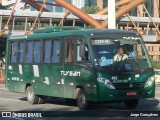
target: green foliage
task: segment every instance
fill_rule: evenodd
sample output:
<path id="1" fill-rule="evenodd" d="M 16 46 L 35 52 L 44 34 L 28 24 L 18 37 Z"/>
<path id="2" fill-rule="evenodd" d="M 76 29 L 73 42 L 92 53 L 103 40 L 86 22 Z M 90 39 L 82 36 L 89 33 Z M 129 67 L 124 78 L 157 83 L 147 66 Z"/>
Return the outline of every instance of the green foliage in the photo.
<path id="1" fill-rule="evenodd" d="M 90 25 L 87 25 L 83 28 L 88 29 L 92 29 L 94 28 Z"/>
<path id="2" fill-rule="evenodd" d="M 85 13 L 89 14 L 93 14 L 97 12 L 98 10 L 99 12 L 99 7 L 95 6 L 85 6 L 87 7 L 83 7 L 82 9 Z"/>
<path id="3" fill-rule="evenodd" d="M 99 7 L 95 6 L 85 6 L 87 7 L 83 7 L 82 9 L 85 13 L 89 14 L 93 14 L 97 12 L 98 10 L 99 12 Z M 86 24 L 85 29 L 93 29 L 93 26 L 89 25 L 87 25 Z"/>
<path id="4" fill-rule="evenodd" d="M 154 61 L 152 57 L 149 57 L 152 65 L 154 69 L 160 69 L 160 61 Z M 143 56 L 138 56 L 138 59 L 143 59 Z"/>
<path id="5" fill-rule="evenodd" d="M 160 69 L 160 61 L 154 61 L 153 58 L 150 57 L 152 65 L 154 69 Z"/>

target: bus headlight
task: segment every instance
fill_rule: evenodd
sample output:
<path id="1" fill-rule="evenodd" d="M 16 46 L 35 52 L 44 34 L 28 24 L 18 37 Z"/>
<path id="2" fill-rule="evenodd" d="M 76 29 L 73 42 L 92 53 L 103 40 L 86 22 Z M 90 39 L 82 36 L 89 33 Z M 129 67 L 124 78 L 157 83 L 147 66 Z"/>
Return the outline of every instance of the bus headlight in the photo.
<path id="1" fill-rule="evenodd" d="M 114 85 L 107 79 L 99 77 L 97 78 L 98 82 L 99 82 L 103 84 L 109 89 L 115 89 Z"/>
<path id="2" fill-rule="evenodd" d="M 146 81 L 145 87 L 150 87 L 153 83 L 155 79 L 155 77 L 150 77 L 147 82 Z"/>

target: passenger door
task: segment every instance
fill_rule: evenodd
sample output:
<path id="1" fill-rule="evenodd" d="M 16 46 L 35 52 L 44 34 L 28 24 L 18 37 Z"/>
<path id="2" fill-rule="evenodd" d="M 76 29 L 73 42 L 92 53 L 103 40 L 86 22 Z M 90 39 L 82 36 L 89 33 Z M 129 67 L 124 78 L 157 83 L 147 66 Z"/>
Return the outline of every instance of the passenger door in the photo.
<path id="1" fill-rule="evenodd" d="M 92 76 L 94 76 L 94 74 L 92 70 L 93 69 L 92 67 L 91 56 L 89 50 L 89 48 L 84 39 L 78 39 L 76 42 L 76 58 L 74 70 L 77 71 L 78 74 L 79 72 L 78 76 L 75 77 L 75 81 L 76 85 L 86 86 L 90 86 L 93 83 L 95 82 L 92 80 L 96 79 Z"/>
<path id="2" fill-rule="evenodd" d="M 67 37 L 69 38 L 65 38 L 64 49 L 65 53 L 64 56 L 65 54 L 64 59 L 64 69 L 62 73 L 64 77 L 65 88 L 65 92 L 64 94 L 65 98 L 72 98 L 74 95 L 74 86 L 75 76 L 74 65 L 75 49 L 75 38 L 73 37 Z"/>
<path id="3" fill-rule="evenodd" d="M 16 41 L 10 42 L 11 45 L 9 55 L 10 53 L 10 57 L 8 61 L 8 68 L 5 69 L 7 69 L 7 73 L 8 81 L 7 80 L 9 88 L 11 91 L 19 92 L 19 76 L 18 72 L 19 74 L 18 68 L 18 64 L 17 66 L 18 58 L 17 60 L 18 54 L 18 50 L 17 52 L 18 48 L 18 42 Z"/>

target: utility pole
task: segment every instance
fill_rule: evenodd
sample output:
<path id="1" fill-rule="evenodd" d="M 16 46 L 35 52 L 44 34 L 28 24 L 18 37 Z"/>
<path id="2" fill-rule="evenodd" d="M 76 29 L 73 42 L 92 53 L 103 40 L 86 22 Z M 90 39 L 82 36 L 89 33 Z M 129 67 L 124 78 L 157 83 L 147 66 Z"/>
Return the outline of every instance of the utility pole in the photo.
<path id="1" fill-rule="evenodd" d="M 116 29 L 116 18 L 115 14 L 116 10 L 115 9 L 115 0 L 108 0 L 108 29 Z"/>

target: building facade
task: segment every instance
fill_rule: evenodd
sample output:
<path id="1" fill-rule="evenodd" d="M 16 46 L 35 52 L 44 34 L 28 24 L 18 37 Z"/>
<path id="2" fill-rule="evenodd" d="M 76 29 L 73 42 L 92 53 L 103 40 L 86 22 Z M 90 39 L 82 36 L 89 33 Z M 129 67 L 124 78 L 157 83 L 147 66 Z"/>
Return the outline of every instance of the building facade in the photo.
<path id="1" fill-rule="evenodd" d="M 1 2 L 2 6 L 6 6 L 7 9 L 12 9 L 15 3 L 15 0 L 1 0 Z M 25 4 L 23 1 L 19 0 L 18 1 L 16 5 L 15 10 L 23 10 L 23 8 Z M 27 6 L 27 10 L 26 8 L 25 11 L 30 11 L 30 10 Z"/>
<path id="2" fill-rule="evenodd" d="M 145 5 L 147 9 L 152 17 L 159 18 L 160 16 L 160 0 L 148 0 L 146 4 Z M 144 17 L 148 17 L 147 13 L 146 12 L 143 8 L 143 5 L 139 5 L 141 6 L 138 6 L 138 8 L 133 9 L 130 13 L 131 16 Z M 97 0 L 97 2 L 96 2 L 98 7 L 101 9 L 102 9 L 108 6 L 108 0 Z M 116 0 L 116 2 L 118 1 L 120 0 Z"/>
<path id="3" fill-rule="evenodd" d="M 54 2 L 52 1 L 54 0 L 47 0 L 46 6 L 45 6 L 48 11 L 53 12 L 65 12 L 65 8 L 61 7 Z M 88 2 L 91 3 L 92 5 L 92 3 L 96 4 L 93 2 L 92 2 L 87 1 L 87 2 L 85 0 L 66 0 L 69 2 L 76 6 L 76 7 L 80 9 L 86 5 L 88 6 Z M 1 2 L 3 6 L 9 6 L 7 7 L 8 9 L 12 9 L 12 8 L 15 2 L 15 0 L 0 0 L 0 2 Z M 24 4 L 24 2 L 22 0 L 18 0 L 18 2 L 15 8 L 15 10 L 23 10 Z M 28 11 L 37 11 L 32 7 L 30 6 L 26 8 L 25 11 L 27 10 Z M 38 2 L 38 4 L 43 4 L 43 0 L 34 0 Z M 85 2 L 87 3 L 85 5 Z"/>
<path id="4" fill-rule="evenodd" d="M 108 0 L 66 0 L 71 3 L 77 7 L 81 9 L 82 7 L 87 6 L 97 6 L 101 9 L 102 9 L 108 6 Z M 148 0 L 148 1 L 145 5 L 149 12 L 152 17 L 159 18 L 160 16 L 160 0 Z M 58 6 L 55 2 L 54 4 L 53 0 L 47 0 L 46 8 L 51 12 L 65 12 L 65 8 Z M 144 17 L 148 17 L 148 16 L 145 10 L 144 10 L 142 5 L 139 6 L 131 11 L 130 14 L 131 16 Z M 3 6 L 9 6 L 8 9 L 12 9 L 13 5 L 15 2 L 15 0 L 0 0 L 0 4 L 1 2 Z M 16 10 L 22 10 L 22 9 L 24 6 L 24 2 L 22 0 L 18 0 L 18 4 L 16 6 Z M 36 11 L 35 9 L 31 7 L 26 7 L 28 8 L 24 10 L 32 11 Z M 43 0 L 34 0 L 40 3 L 38 4 L 42 4 L 43 2 Z M 116 0 L 116 2 L 118 1 L 120 0 Z"/>
<path id="5" fill-rule="evenodd" d="M 49 10 L 51 12 L 65 12 L 65 8 L 61 7 L 54 2 L 52 1 L 54 0 L 47 0 L 46 6 L 45 6 L 47 10 Z M 76 6 L 76 7 L 80 9 L 85 6 L 85 0 L 66 0 L 69 2 Z M 42 4 L 43 2 L 43 0 L 35 0 Z M 30 7 L 31 11 L 35 11 L 35 9 L 31 7 L 31 9 Z"/>
<path id="6" fill-rule="evenodd" d="M 148 0 L 148 1 L 145 5 L 147 9 L 152 17 L 159 18 L 160 16 L 160 1 L 158 0 Z M 143 6 L 141 5 L 137 8 L 136 12 L 138 17 L 148 17 L 147 14 L 143 8 Z"/>

